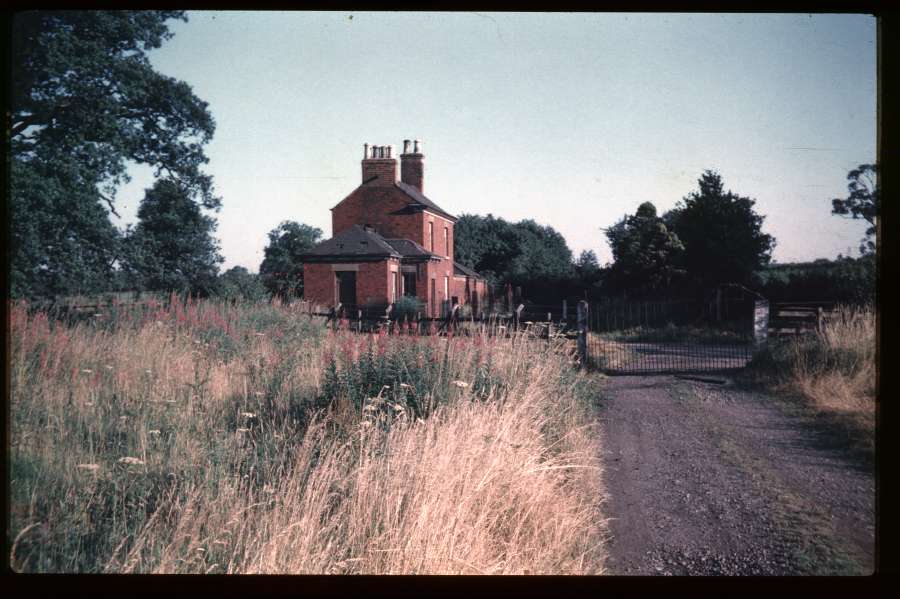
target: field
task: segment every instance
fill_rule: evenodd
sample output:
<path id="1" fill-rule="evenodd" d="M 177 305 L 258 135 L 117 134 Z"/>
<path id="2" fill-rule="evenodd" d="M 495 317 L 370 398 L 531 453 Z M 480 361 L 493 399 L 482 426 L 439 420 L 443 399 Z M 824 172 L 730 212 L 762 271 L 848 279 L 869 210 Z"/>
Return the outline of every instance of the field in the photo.
<path id="1" fill-rule="evenodd" d="M 604 572 L 605 532 L 601 459 L 591 380 L 577 370 L 563 345 L 513 336 L 448 337 L 362 334 L 328 329 L 294 305 L 172 302 L 139 312 L 117 307 L 79 323 L 63 324 L 22 304 L 9 304 L 10 398 L 10 567 L 19 572 L 263 573 L 595 574 Z"/>

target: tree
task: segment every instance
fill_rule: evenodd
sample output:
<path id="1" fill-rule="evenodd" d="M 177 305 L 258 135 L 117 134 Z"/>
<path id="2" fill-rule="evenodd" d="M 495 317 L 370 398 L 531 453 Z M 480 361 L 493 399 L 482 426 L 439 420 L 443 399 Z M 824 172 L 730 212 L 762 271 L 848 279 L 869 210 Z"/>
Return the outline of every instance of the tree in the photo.
<path id="1" fill-rule="evenodd" d="M 203 148 L 216 128 L 205 103 L 197 98 L 187 84 L 153 71 L 146 54 L 172 36 L 165 22 L 171 19 L 187 20 L 181 11 L 33 11 L 16 14 L 11 38 L 10 141 L 11 291 L 15 297 L 100 290 L 110 280 L 119 255 L 119 234 L 108 218 L 115 213 L 114 193 L 127 178 L 128 162 L 154 165 L 157 175 L 178 180 L 188 195 L 208 208 L 217 208 L 221 200 L 213 195 L 212 179 L 200 170 L 207 161 Z"/>
<path id="2" fill-rule="evenodd" d="M 684 251 L 684 246 L 678 236 L 672 232 L 658 215 L 655 206 L 648 201 L 639 206 L 634 215 L 625 217 L 607 230 L 606 235 L 612 251 L 614 262 L 610 273 L 613 281 L 619 288 L 642 292 L 653 291 L 670 285 L 675 277 L 683 273 L 681 262 Z"/>
<path id="3" fill-rule="evenodd" d="M 570 279 L 574 275 L 573 256 L 563 236 L 552 227 L 540 225 L 529 219 L 513 224 L 518 252 L 508 267 L 507 280 L 513 284 L 526 285 L 536 283 L 545 285 L 550 282 Z"/>
<path id="4" fill-rule="evenodd" d="M 269 242 L 264 251 L 264 259 L 259 267 L 263 283 L 270 293 L 284 298 L 303 297 L 303 268 L 300 256 L 313 248 L 321 239 L 322 231 L 318 228 L 292 221 L 284 221 L 277 227 L 268 233 Z"/>
<path id="5" fill-rule="evenodd" d="M 218 273 L 218 264 L 224 260 L 219 253 L 219 247 L 212 235 L 216 228 L 215 219 L 201 213 L 201 207 L 190 198 L 190 192 L 177 181 L 170 179 L 163 179 L 158 181 L 148 190 L 138 209 L 138 223 L 126 237 L 126 256 L 125 265 L 141 288 L 157 291 L 173 291 L 206 296 L 214 292 Z"/>
<path id="6" fill-rule="evenodd" d="M 876 221 L 880 211 L 880 191 L 877 182 L 877 166 L 872 164 L 862 164 L 847 174 L 849 196 L 844 199 L 832 199 L 832 214 L 857 219 L 864 219 L 870 226 L 866 229 L 865 238 L 861 241 L 860 248 L 861 254 L 871 253 L 875 251 L 875 243 Z"/>
<path id="7" fill-rule="evenodd" d="M 663 220 L 678 237 L 684 246 L 684 265 L 688 275 L 699 285 L 706 287 L 728 282 L 748 282 L 754 273 L 770 261 L 775 239 L 761 230 L 764 217 L 754 211 L 755 200 L 737 195 L 730 191 L 725 191 L 721 176 L 714 171 L 706 170 L 698 181 L 699 189 L 684 197 L 673 210 L 663 216 Z"/>
<path id="8" fill-rule="evenodd" d="M 594 250 L 583 250 L 580 254 L 578 258 L 575 262 L 575 273 L 577 277 L 584 285 L 589 286 L 594 284 L 600 278 L 601 268 Z"/>
<path id="9" fill-rule="evenodd" d="M 261 280 L 260 276 L 250 272 L 245 268 L 241 266 L 234 266 L 219 276 L 216 292 L 218 296 L 230 299 L 244 299 L 252 301 L 257 301 L 267 297 L 267 291 Z"/>
<path id="10" fill-rule="evenodd" d="M 549 226 L 542 226 L 532 220 L 524 220 L 517 223 L 510 223 L 489 213 L 487 216 L 463 215 L 458 219 L 454 229 L 456 259 L 461 263 L 476 270 L 494 283 L 526 284 L 539 279 L 550 279 L 570 277 L 573 273 L 572 255 L 562 235 Z"/>
<path id="11" fill-rule="evenodd" d="M 455 259 L 465 266 L 472 268 L 487 278 L 492 284 L 507 283 L 510 266 L 520 251 L 519 244 L 520 240 L 513 225 L 501 218 L 495 218 L 491 213 L 486 216 L 472 215 L 461 215 L 454 226 L 454 247 Z"/>

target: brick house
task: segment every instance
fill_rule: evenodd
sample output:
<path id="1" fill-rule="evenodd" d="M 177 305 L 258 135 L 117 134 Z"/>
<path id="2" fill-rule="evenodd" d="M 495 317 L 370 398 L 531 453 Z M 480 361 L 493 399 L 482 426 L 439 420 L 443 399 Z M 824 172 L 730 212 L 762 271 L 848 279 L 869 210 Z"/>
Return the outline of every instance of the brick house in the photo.
<path id="1" fill-rule="evenodd" d="M 470 304 L 476 314 L 485 307 L 487 287 L 484 277 L 454 261 L 454 225 L 457 219 L 424 195 L 424 160 L 419 141 L 404 140 L 404 152 L 400 156 L 400 179 L 397 178 L 397 160 L 392 156 L 393 146 L 364 146 L 361 184 L 332 209 L 332 238 L 321 242 L 301 258 L 304 265 L 304 296 L 308 301 L 330 307 L 339 304 L 350 310 L 368 307 L 383 307 L 403 296 L 415 296 L 423 303 L 425 316 L 444 317 L 454 304 Z"/>

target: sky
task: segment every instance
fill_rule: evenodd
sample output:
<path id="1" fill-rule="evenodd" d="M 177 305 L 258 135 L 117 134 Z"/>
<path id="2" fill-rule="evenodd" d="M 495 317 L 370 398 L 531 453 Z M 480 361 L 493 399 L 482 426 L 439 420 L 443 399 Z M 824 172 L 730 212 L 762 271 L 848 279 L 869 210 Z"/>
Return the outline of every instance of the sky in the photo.
<path id="1" fill-rule="evenodd" d="M 766 217 L 762 229 L 776 238 L 775 261 L 790 262 L 855 254 L 866 224 L 831 215 L 831 198 L 847 196 L 847 171 L 876 159 L 876 20 L 864 15 L 485 13 L 235 12 L 188 12 L 189 22 L 170 21 L 174 37 L 149 55 L 156 70 L 186 82 L 208 105 L 218 128 L 206 151 L 222 209 L 216 215 L 225 269 L 238 265 L 257 273 L 269 232 L 287 219 L 315 226 L 331 237 L 330 209 L 360 184 L 363 143 L 401 147 L 403 139 L 422 139 L 426 195 L 451 214 L 491 214 L 512 221 L 529 218 L 560 231 L 575 255 L 593 249 L 602 264 L 612 259 L 602 230 L 649 200 L 663 213 L 695 188 L 704 169 L 718 170 L 728 190 L 756 199 L 756 211 Z M 138 204 L 153 180 L 150 167 L 132 166 L 132 180 L 116 194 L 121 226 L 134 222 Z"/>

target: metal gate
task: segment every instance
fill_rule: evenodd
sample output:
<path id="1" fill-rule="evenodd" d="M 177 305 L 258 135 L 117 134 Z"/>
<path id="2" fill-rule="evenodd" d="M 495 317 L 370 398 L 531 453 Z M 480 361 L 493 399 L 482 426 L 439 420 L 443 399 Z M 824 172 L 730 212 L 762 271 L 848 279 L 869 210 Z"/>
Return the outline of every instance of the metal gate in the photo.
<path id="1" fill-rule="evenodd" d="M 695 373 L 728 371 L 743 368 L 751 359 L 755 351 L 765 343 L 767 330 L 768 302 L 740 288 L 736 290 L 726 288 L 715 291 L 708 300 L 610 301 L 595 303 L 588 308 L 585 345 L 587 364 L 610 374 Z"/>

